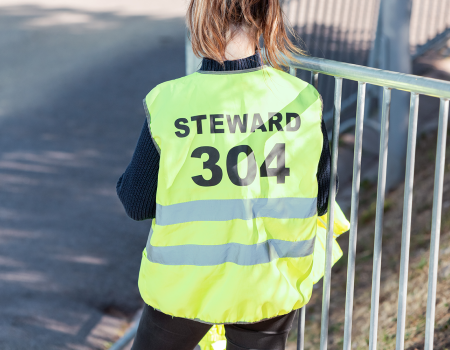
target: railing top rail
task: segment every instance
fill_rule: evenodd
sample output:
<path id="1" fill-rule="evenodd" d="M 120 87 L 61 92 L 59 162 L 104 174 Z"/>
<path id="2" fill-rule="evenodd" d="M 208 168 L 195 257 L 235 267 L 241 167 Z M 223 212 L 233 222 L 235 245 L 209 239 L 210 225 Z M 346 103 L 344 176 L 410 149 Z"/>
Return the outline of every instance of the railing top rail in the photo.
<path id="1" fill-rule="evenodd" d="M 299 62 L 290 61 L 290 66 L 294 68 L 312 71 L 323 74 L 340 77 L 351 80 L 364 82 L 375 85 L 389 87 L 395 89 L 415 92 L 421 94 L 442 98 L 450 99 L 450 82 L 435 79 L 389 71 L 346 63 L 330 60 L 305 56 L 294 56 Z"/>

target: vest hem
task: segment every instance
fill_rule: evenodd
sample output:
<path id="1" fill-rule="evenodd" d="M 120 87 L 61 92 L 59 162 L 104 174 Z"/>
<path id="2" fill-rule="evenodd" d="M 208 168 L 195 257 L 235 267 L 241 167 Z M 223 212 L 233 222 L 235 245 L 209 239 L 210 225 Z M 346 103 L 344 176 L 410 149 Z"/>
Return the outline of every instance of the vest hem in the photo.
<path id="1" fill-rule="evenodd" d="M 275 316 L 264 318 L 260 320 L 252 322 L 239 321 L 233 322 L 223 322 L 217 323 L 204 321 L 197 318 L 193 318 L 177 316 L 168 314 L 159 309 L 155 308 L 147 303 L 145 304 L 151 307 L 155 310 L 170 316 L 175 317 L 181 318 L 205 324 L 212 325 L 222 325 L 243 324 L 252 324 L 261 322 L 272 319 L 277 317 L 286 315 L 295 310 L 298 310 L 308 303 L 306 303 L 302 306 L 298 308 L 294 308 L 288 312 L 284 314 L 280 314 Z"/>

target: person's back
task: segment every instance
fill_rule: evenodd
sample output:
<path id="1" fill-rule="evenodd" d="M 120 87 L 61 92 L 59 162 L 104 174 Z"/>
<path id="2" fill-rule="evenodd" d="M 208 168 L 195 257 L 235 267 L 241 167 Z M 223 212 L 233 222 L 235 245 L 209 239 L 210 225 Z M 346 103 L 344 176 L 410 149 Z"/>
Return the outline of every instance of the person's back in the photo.
<path id="1" fill-rule="evenodd" d="M 316 173 L 322 149 L 321 114 L 321 101 L 317 92 L 312 86 L 281 71 L 270 68 L 261 67 L 251 71 L 235 71 L 231 74 L 213 74 L 200 71 L 186 77 L 158 85 L 145 99 L 152 136 L 161 151 L 158 183 L 156 216 L 143 258 L 139 283 L 144 302 L 168 314 L 213 323 L 252 322 L 288 313 L 303 306 L 309 299 L 312 286 L 310 275 L 317 217 L 317 186 Z M 182 296 L 178 295 L 181 291 L 170 288 L 173 278 L 183 287 Z"/>
<path id="2" fill-rule="evenodd" d="M 280 53 L 289 54 L 289 49 L 295 51 L 284 30 L 278 1 L 262 1 L 192 0 L 187 14 L 194 50 L 210 59 L 203 62 L 203 66 L 223 66 L 223 69 L 202 69 L 188 76 L 158 85 L 144 99 L 150 133 L 155 146 L 160 154 L 156 198 L 156 213 L 143 254 L 139 279 L 139 290 L 146 304 L 133 349 L 192 349 L 213 324 L 225 324 L 228 349 L 283 349 L 295 312 L 309 301 L 313 283 L 311 271 L 317 223 L 318 170 L 323 153 L 322 101 L 314 87 L 278 69 L 261 65 L 258 37 L 262 34 L 266 43 L 267 61 L 278 68 Z M 251 46 L 258 48 L 251 69 L 227 70 L 224 58 L 245 56 Z M 223 27 L 215 32 L 212 24 L 220 19 Z"/>

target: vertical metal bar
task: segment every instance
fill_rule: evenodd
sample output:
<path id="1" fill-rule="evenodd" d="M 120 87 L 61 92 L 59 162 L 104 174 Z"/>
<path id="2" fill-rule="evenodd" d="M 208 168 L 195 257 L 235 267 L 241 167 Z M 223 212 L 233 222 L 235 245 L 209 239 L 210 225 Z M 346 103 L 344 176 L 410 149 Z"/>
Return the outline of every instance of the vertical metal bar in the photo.
<path id="1" fill-rule="evenodd" d="M 291 66 L 289 66 L 289 74 L 294 75 L 292 76 L 296 76 L 297 72 L 297 69 Z"/>
<path id="2" fill-rule="evenodd" d="M 374 242 L 373 269 L 372 284 L 370 327 L 369 350 L 377 350 L 377 344 L 378 316 L 379 306 L 380 280 L 381 272 L 382 240 L 384 211 L 386 178 L 387 165 L 388 147 L 389 123 L 389 118 L 391 98 L 391 89 L 387 87 L 383 87 L 383 101 L 381 127 L 379 159 L 377 197 Z"/>
<path id="3" fill-rule="evenodd" d="M 310 84 L 314 86 L 317 90 L 318 88 L 318 83 L 319 73 L 311 71 L 311 73 Z"/>
<path id="4" fill-rule="evenodd" d="M 329 311 L 330 295 L 331 269 L 332 259 L 332 249 L 334 226 L 334 214 L 336 187 L 338 148 L 339 132 L 341 108 L 342 84 L 342 78 L 336 77 L 335 82 L 334 111 L 334 117 L 331 154 L 331 165 L 330 188 L 328 202 L 327 242 L 326 245 L 326 258 L 324 274 L 321 323 L 320 350 L 327 350 L 328 340 Z"/>
<path id="5" fill-rule="evenodd" d="M 441 224 L 442 202 L 444 173 L 445 165 L 446 142 L 449 107 L 449 100 L 440 99 L 440 111 L 438 133 L 438 137 L 435 172 L 435 177 L 433 199 L 432 226 L 431 232 L 430 253 L 429 270 L 427 308 L 426 321 L 425 346 L 425 350 L 432 350 L 434 337 L 435 309 L 436 298 L 437 276 L 438 267 L 439 247 L 440 232 Z"/>
<path id="6" fill-rule="evenodd" d="M 109 349 L 114 350 L 123 350 L 133 339 L 136 335 L 139 324 L 139 320 L 130 328 L 127 331 L 119 340 L 112 345 Z"/>
<path id="7" fill-rule="evenodd" d="M 400 267 L 399 289 L 398 304 L 397 322 L 396 345 L 396 350 L 404 350 L 404 345 L 405 325 L 407 293 L 408 272 L 409 256 L 411 221 L 413 190 L 414 174 L 415 158 L 417 131 L 417 124 L 419 100 L 419 94 L 412 92 L 411 95 L 407 150 L 406 169 L 404 193 L 404 205 L 403 212 L 402 235 L 401 254 Z"/>
<path id="8" fill-rule="evenodd" d="M 355 268 L 356 245 L 357 239 L 358 210 L 359 202 L 361 163 L 362 145 L 363 127 L 365 103 L 366 83 L 362 82 L 358 82 L 357 112 L 356 119 L 354 153 L 353 172 L 352 193 L 351 204 L 350 227 L 347 278 L 344 334 L 344 350 L 351 350 L 351 342 L 352 322 L 353 306 L 354 290 Z"/>
<path id="9" fill-rule="evenodd" d="M 298 323 L 297 342 L 297 350 L 304 350 L 304 346 L 305 322 L 306 305 L 300 309 L 300 313 L 298 317 Z"/>

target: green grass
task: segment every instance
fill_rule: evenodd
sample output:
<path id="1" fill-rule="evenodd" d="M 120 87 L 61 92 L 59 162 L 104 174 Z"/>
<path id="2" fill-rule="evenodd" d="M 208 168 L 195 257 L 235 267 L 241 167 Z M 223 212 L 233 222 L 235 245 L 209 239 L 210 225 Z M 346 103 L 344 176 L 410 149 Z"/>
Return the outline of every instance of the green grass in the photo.
<path id="1" fill-rule="evenodd" d="M 422 257 L 420 261 L 417 263 L 416 268 L 416 269 L 421 270 L 428 264 L 428 260 L 424 257 Z"/>
<path id="2" fill-rule="evenodd" d="M 370 204 L 369 208 L 364 211 L 360 217 L 361 224 L 366 224 L 375 219 L 376 213 L 376 201 L 374 201 Z M 384 213 L 392 208 L 393 204 L 392 200 L 386 199 L 384 205 Z"/>

